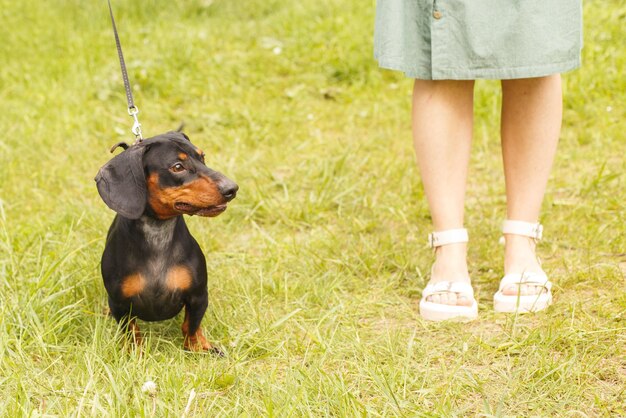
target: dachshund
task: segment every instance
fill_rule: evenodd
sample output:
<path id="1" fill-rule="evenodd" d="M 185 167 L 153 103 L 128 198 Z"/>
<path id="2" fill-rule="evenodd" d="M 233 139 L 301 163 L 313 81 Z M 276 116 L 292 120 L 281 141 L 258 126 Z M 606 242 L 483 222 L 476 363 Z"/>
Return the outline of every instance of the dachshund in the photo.
<path id="1" fill-rule="evenodd" d="M 184 307 L 185 313 L 182 328 L 185 350 L 221 352 L 204 337 L 200 325 L 208 304 L 206 259 L 200 247 L 187 228 L 183 215 L 217 216 L 226 210 L 228 202 L 235 198 L 238 190 L 237 184 L 222 174 L 205 166 L 205 154 L 191 143 L 187 135 L 180 132 L 169 132 L 141 141 L 129 147 L 126 143 L 116 144 L 111 151 L 120 146 L 125 149 L 100 169 L 95 179 L 99 194 L 108 207 L 117 213 L 109 229 L 101 262 L 101 272 L 108 295 L 108 302 L 112 316 L 133 336 L 137 344 L 141 344 L 141 336 L 136 318 L 146 321 L 158 321 L 174 318 Z"/>

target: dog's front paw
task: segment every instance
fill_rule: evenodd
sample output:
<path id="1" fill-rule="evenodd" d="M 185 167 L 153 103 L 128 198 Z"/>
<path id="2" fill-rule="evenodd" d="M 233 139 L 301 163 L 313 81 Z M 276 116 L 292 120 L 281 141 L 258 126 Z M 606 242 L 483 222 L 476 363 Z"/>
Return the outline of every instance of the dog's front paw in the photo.
<path id="1" fill-rule="evenodd" d="M 191 335 L 185 337 L 184 342 L 184 349 L 189 351 L 198 352 L 210 352 L 221 357 L 225 354 L 216 346 L 212 344 L 206 339 L 202 333 L 201 329 L 198 329 L 195 334 Z"/>

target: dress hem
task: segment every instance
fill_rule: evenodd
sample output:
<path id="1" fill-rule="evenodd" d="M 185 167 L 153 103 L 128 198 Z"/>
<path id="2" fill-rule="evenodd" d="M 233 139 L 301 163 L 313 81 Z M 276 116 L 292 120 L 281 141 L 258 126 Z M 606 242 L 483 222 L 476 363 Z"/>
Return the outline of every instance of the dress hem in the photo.
<path id="1" fill-rule="evenodd" d="M 580 67 L 581 63 L 580 57 L 575 59 L 563 62 L 537 66 L 532 66 L 505 68 L 443 68 L 437 69 L 434 75 L 430 68 L 408 68 L 401 62 L 391 59 L 377 58 L 380 67 L 385 69 L 401 71 L 408 77 L 416 79 L 431 80 L 460 80 L 493 79 L 501 80 L 508 79 L 532 78 L 570 71 Z"/>

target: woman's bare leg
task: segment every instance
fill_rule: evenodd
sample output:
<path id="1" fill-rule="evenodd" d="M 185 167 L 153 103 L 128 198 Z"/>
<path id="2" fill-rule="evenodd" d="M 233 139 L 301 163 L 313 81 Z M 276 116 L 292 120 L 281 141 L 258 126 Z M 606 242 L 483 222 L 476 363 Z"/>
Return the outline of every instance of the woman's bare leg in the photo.
<path id="1" fill-rule="evenodd" d="M 464 204 L 473 122 L 473 81 L 443 80 L 439 81 L 425 80 L 415 80 L 413 95 L 413 132 L 415 152 L 431 214 L 435 231 L 462 228 L 464 221 Z M 466 261 L 467 244 L 448 244 L 437 248 L 431 281 L 435 283 L 441 281 L 470 281 Z M 471 305 L 472 301 L 464 297 L 458 297 L 454 292 L 443 295 L 434 295 L 429 298 L 431 302 L 453 305 Z"/>
<path id="2" fill-rule="evenodd" d="M 525 79 L 503 80 L 502 85 L 503 92 L 501 130 L 507 201 L 507 219 L 531 222 L 537 222 L 547 183 L 554 158 L 560 133 L 562 114 L 562 94 L 560 73 L 552 76 Z M 516 235 L 506 234 L 504 273 L 539 272 L 541 268 L 535 255 L 535 243 L 533 239 Z M 541 291 L 541 287 L 525 285 L 520 288 L 521 294 L 536 294 Z M 518 292 L 516 284 L 502 290 L 504 294 L 514 295 Z"/>

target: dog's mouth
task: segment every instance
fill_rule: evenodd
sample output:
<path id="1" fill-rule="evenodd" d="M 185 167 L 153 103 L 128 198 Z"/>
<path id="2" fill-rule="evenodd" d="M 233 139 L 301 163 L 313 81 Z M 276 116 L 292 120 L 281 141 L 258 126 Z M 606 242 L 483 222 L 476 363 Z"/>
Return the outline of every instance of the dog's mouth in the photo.
<path id="1" fill-rule="evenodd" d="M 226 210 L 227 206 L 226 204 L 215 205 L 204 207 L 200 207 L 184 202 L 177 202 L 173 205 L 176 210 L 188 215 L 195 215 L 207 217 L 214 217 L 220 214 Z"/>

